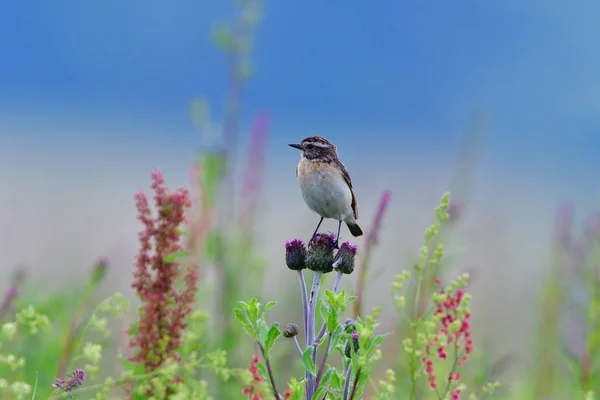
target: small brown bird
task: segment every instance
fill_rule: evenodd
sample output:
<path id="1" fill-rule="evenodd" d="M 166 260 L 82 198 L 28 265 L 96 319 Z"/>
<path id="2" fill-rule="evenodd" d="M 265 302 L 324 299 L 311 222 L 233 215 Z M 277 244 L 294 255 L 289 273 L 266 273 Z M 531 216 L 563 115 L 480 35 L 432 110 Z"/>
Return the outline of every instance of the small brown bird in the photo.
<path id="1" fill-rule="evenodd" d="M 339 220 L 337 241 L 339 237 L 342 221 L 346 223 L 351 233 L 355 237 L 362 236 L 363 232 L 357 222 L 358 216 L 357 202 L 350 177 L 343 163 L 339 160 L 336 146 L 326 139 L 319 136 L 311 136 L 304 139 L 298 144 L 288 144 L 292 147 L 301 150 L 301 159 L 296 169 L 296 173 L 303 197 L 309 208 L 321 216 L 320 220 L 311 238 L 311 243 L 325 217 L 326 218 Z"/>

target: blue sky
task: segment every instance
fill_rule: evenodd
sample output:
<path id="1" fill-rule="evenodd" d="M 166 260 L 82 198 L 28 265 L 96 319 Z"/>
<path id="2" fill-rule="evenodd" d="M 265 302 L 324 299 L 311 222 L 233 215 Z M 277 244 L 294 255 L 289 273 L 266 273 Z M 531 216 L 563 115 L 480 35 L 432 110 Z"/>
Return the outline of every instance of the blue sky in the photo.
<path id="1" fill-rule="evenodd" d="M 265 18 L 257 31 L 253 57 L 257 70 L 245 93 L 246 116 L 265 108 L 273 117 L 271 143 L 287 142 L 298 135 L 328 132 L 346 148 L 358 138 L 373 137 L 377 141 L 361 140 L 361 147 L 413 146 L 423 149 L 443 149 L 456 144 L 472 109 L 484 109 L 492 118 L 486 154 L 497 165 L 531 161 L 532 172 L 567 171 L 565 178 L 600 168 L 600 67 L 599 27 L 594 18 L 600 6 L 590 1 L 575 1 L 564 7 L 557 1 L 420 2 L 391 0 L 330 2 L 307 0 L 301 2 L 266 1 Z M 33 0 L 25 2 L 4 2 L 0 8 L 0 106 L 0 116 L 41 126 L 20 135 L 20 139 L 51 137 L 43 128 L 53 127 L 54 143 L 64 143 L 61 128 L 91 127 L 88 134 L 104 129 L 105 139 L 120 128 L 143 133 L 145 128 L 157 130 L 156 146 L 191 146 L 197 138 L 189 118 L 189 101 L 196 96 L 207 97 L 218 114 L 224 99 L 225 61 L 211 43 L 209 31 L 213 23 L 230 18 L 234 1 L 107 0 L 84 2 L 77 0 Z"/>

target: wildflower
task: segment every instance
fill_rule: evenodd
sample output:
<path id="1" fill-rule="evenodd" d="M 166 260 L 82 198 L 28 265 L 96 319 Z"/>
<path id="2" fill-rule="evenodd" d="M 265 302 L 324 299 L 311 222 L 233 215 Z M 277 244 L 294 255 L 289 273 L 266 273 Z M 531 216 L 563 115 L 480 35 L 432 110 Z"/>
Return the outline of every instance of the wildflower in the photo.
<path id="1" fill-rule="evenodd" d="M 137 326 L 131 331 L 130 346 L 134 351 L 130 361 L 144 365 L 146 371 L 155 371 L 166 359 L 180 360 L 177 350 L 181 344 L 182 336 L 186 326 L 186 319 L 192 311 L 197 286 L 198 274 L 196 265 L 190 264 L 184 269 L 171 255 L 182 252 L 179 228 L 185 221 L 185 210 L 191 206 L 188 190 L 181 188 L 169 194 L 165 188 L 163 175 L 158 171 L 153 171 L 151 188 L 155 191 L 154 199 L 158 214 L 154 219 L 147 197 L 142 193 L 135 195 L 139 221 L 144 225 L 144 230 L 139 234 L 140 249 L 136 259 L 134 277 L 132 286 L 143 303 L 140 309 L 140 317 Z M 183 275 L 183 285 L 176 284 Z"/>
<path id="2" fill-rule="evenodd" d="M 357 247 L 353 245 L 348 242 L 344 242 L 341 246 L 337 253 L 335 258 L 335 262 L 339 261 L 339 265 L 337 266 L 337 270 L 345 274 L 350 274 L 353 272 L 355 263 L 355 258 L 357 251 Z"/>
<path id="3" fill-rule="evenodd" d="M 297 325 L 293 323 L 290 323 L 286 325 L 283 331 L 283 336 L 286 338 L 291 338 L 295 337 L 298 333 L 298 327 Z"/>
<path id="4" fill-rule="evenodd" d="M 431 390 L 437 390 L 437 378 L 434 370 L 432 356 L 444 361 L 448 356 L 448 348 L 452 349 L 450 353 L 457 357 L 456 367 L 462 366 L 468 359 L 468 355 L 474 351 L 470 321 L 471 316 L 468 310 L 468 297 L 462 289 L 457 290 L 458 282 L 465 279 L 460 279 L 452 283 L 447 292 L 443 289 L 433 297 L 436 305 L 434 315 L 438 324 L 433 334 L 433 338 L 429 340 L 425 348 L 425 356 L 421 358 Z M 461 378 L 461 374 L 454 369 L 446 377 L 447 381 L 457 383 Z M 451 399 L 460 399 L 460 389 L 455 389 L 451 394 Z M 435 278 L 436 285 L 440 285 L 440 278 Z"/>
<path id="5" fill-rule="evenodd" d="M 55 382 L 52 386 L 56 389 L 61 390 L 67 392 L 71 392 L 75 388 L 81 387 L 84 382 L 86 374 L 83 369 L 77 369 L 69 375 L 69 379 L 66 381 L 60 378 L 56 378 Z"/>
<path id="6" fill-rule="evenodd" d="M 248 369 L 252 375 L 252 382 L 247 386 L 243 388 L 242 393 L 244 396 L 248 396 L 249 400 L 262 400 L 263 398 L 262 388 L 261 385 L 265 383 L 264 379 L 260 376 L 260 372 L 258 366 L 261 358 L 254 356 Z"/>
<path id="7" fill-rule="evenodd" d="M 325 234 L 319 233 L 314 236 L 312 243 L 312 246 L 309 247 L 306 262 L 306 267 L 316 272 L 328 273 L 332 271 L 334 259 L 333 250 L 336 242 L 336 238 L 334 234 Z"/>
<path id="8" fill-rule="evenodd" d="M 356 331 L 350 335 L 350 340 L 348 340 L 345 346 L 344 353 L 344 354 L 347 358 L 351 358 L 351 349 L 353 349 L 356 354 L 359 350 L 359 335 Z"/>
<path id="9" fill-rule="evenodd" d="M 286 250 L 286 264 L 290 270 L 301 270 L 306 268 L 306 264 L 307 252 L 306 248 L 303 242 L 299 239 L 295 239 L 290 242 L 286 242 L 285 246 Z"/>

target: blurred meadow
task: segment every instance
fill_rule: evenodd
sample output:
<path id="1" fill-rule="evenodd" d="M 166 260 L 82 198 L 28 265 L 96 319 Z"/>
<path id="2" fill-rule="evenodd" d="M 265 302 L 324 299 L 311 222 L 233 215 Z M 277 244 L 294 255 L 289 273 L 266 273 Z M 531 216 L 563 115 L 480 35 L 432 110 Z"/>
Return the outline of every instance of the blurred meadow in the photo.
<path id="1" fill-rule="evenodd" d="M 332 2 L 107 0 L 95 2 L 33 0 L 0 4 L 0 273 L 0 399 L 94 398 L 219 399 L 305 398 L 290 378 L 309 380 L 310 355 L 299 358 L 291 341 L 280 337 L 270 353 L 261 329 L 293 322 L 303 327 L 303 299 L 289 259 L 293 238 L 307 243 L 319 219 L 304 203 L 294 173 L 300 154 L 287 146 L 315 134 L 331 139 L 353 179 L 364 236 L 353 239 L 344 225 L 340 239 L 358 247 L 353 271 L 341 280 L 340 291 L 357 299 L 342 306 L 322 291 L 316 321 L 340 311 L 324 338 L 339 337 L 341 354 L 329 357 L 332 373 L 310 378 L 331 386 L 319 399 L 592 399 L 600 395 L 600 65 L 598 4 L 582 1 L 477 2 Z M 458 304 L 453 318 L 470 324 L 474 349 L 465 362 L 451 363 L 457 355 L 433 359 L 442 391 L 432 389 L 425 352 L 440 319 L 435 319 L 436 300 L 461 288 L 471 301 Z M 275 301 L 265 320 L 239 317 L 252 307 L 251 297 L 263 305 Z M 344 345 L 360 334 L 363 358 L 344 356 Z M 334 389 L 343 381 L 356 372 L 357 393 Z M 363 341 L 389 332 L 367 357 Z M 145 193 L 159 225 L 149 225 L 141 192 Z M 154 235 L 157 256 L 144 252 L 144 241 Z M 337 221 L 325 220 L 320 232 L 336 232 Z M 323 275 L 323 291 L 334 286 L 334 273 Z M 345 319 L 355 320 L 359 333 L 349 332 Z M 270 371 L 281 396 L 272 393 Z M 309 290 L 314 275 L 304 270 Z M 448 288 L 441 295 L 435 278 Z M 445 378 L 459 368 L 460 378 Z M 154 194 L 163 202 L 154 208 Z"/>

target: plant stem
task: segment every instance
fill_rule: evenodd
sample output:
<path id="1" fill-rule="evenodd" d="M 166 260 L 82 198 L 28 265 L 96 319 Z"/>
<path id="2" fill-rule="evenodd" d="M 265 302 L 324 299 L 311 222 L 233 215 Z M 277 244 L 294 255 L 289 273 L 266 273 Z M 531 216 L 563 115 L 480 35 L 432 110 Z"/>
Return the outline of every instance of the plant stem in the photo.
<path id="1" fill-rule="evenodd" d="M 336 277 L 333 288 L 333 292 L 336 294 L 338 293 L 339 287 L 343 273 L 340 271 L 338 271 Z M 323 324 L 318 334 L 315 339 L 315 342 L 317 342 L 323 337 L 325 333 L 327 328 L 326 323 L 323 323 Z"/>
<path id="2" fill-rule="evenodd" d="M 277 389 L 270 361 L 270 359 L 268 358 L 263 346 L 259 343 L 258 344 L 258 345 L 265 361 L 270 381 L 273 391 L 273 393 L 275 400 L 280 400 L 281 398 Z"/>
<path id="3" fill-rule="evenodd" d="M 349 400 L 353 400 L 356 393 L 358 383 L 361 371 L 361 370 L 360 366 L 357 370 L 353 384 L 352 392 L 351 392 Z"/>
<path id="4" fill-rule="evenodd" d="M 322 276 L 322 272 L 315 272 L 313 278 L 313 282 L 310 295 L 307 328 L 307 347 L 313 344 L 315 340 L 315 322 L 316 306 L 318 298 Z M 306 389 L 307 400 L 311 400 L 315 390 L 315 378 L 308 370 L 306 373 L 307 382 L 306 386 L 307 390 Z M 317 352 L 315 346 L 312 356 L 312 362 L 316 367 L 316 360 Z"/>
<path id="5" fill-rule="evenodd" d="M 308 305 L 306 285 L 302 270 L 296 272 L 299 280 L 301 293 L 302 297 L 303 315 L 304 329 L 306 345 L 307 347 L 309 346 L 308 335 Z"/>
<path id="6" fill-rule="evenodd" d="M 57 374 L 58 377 L 63 377 L 66 373 L 69 362 L 71 359 L 76 343 L 82 320 L 88 310 L 88 303 L 95 290 L 97 285 L 89 283 L 86 288 L 82 298 L 72 320 L 72 323 L 69 329 L 58 367 Z"/>
<path id="7" fill-rule="evenodd" d="M 297 352 L 302 359 L 303 352 L 301 348 L 297 339 L 297 337 L 293 337 L 293 341 L 295 345 Z"/>
<path id="8" fill-rule="evenodd" d="M 417 342 L 418 324 L 419 323 L 418 318 L 419 302 L 421 290 L 423 279 L 423 269 L 426 267 L 423 264 L 418 272 L 416 287 L 416 292 L 414 301 L 413 305 L 411 327 L 411 338 L 413 346 Z M 415 365 L 417 361 L 414 352 L 410 354 L 410 358 L 409 362 L 410 366 L 411 386 L 410 393 L 410 400 L 414 400 L 416 395 L 416 370 L 417 366 Z"/>
<path id="9" fill-rule="evenodd" d="M 343 400 L 348 400 L 349 389 L 350 379 L 352 371 L 352 365 L 350 360 L 349 363 L 347 370 L 346 370 L 344 387 L 343 392 Z"/>
<path id="10" fill-rule="evenodd" d="M 327 343 L 325 348 L 325 352 L 321 360 L 316 379 L 315 386 L 315 391 L 318 390 L 322 376 L 323 376 L 327 358 L 329 353 L 329 348 L 331 344 L 332 336 L 332 332 L 330 332 L 328 336 L 328 338 Z"/>

